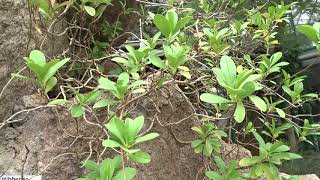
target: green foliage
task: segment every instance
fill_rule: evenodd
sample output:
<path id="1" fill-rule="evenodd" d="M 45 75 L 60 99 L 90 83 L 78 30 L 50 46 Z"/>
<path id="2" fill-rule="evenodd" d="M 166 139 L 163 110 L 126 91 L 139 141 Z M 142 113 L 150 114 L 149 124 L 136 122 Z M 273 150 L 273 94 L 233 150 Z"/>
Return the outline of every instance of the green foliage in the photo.
<path id="1" fill-rule="evenodd" d="M 126 94 L 131 90 L 130 92 L 133 93 L 142 93 L 146 90 L 142 87 L 141 86 L 145 84 L 145 81 L 141 80 L 138 80 L 132 83 L 129 83 L 129 74 L 125 72 L 122 72 L 118 77 L 117 81 L 115 82 L 112 81 L 107 78 L 101 77 L 99 80 L 99 84 L 98 88 L 109 92 L 119 100 L 123 100 L 124 99 Z"/>
<path id="2" fill-rule="evenodd" d="M 170 45 L 165 45 L 163 46 L 164 52 L 166 59 L 166 61 L 161 60 L 157 55 L 150 55 L 149 58 L 151 64 L 159 68 L 167 71 L 174 75 L 175 74 L 176 74 L 178 70 L 180 74 L 189 79 L 191 78 L 191 74 L 189 72 L 189 68 L 185 66 L 181 66 L 184 65 L 187 61 L 187 49 L 179 44 L 180 43 L 176 43 L 169 46 Z"/>
<path id="3" fill-rule="evenodd" d="M 211 155 L 213 151 L 220 152 L 220 148 L 222 144 L 221 139 L 221 137 L 227 137 L 227 135 L 224 131 L 220 130 L 217 129 L 215 125 L 209 122 L 207 123 L 200 127 L 193 127 L 192 130 L 196 132 L 199 137 L 200 138 L 193 141 L 192 141 L 191 145 L 195 152 L 196 153 L 202 153 L 207 156 L 211 156 Z"/>
<path id="4" fill-rule="evenodd" d="M 263 13 L 260 12 L 255 9 L 251 10 L 249 14 L 250 14 L 250 24 L 253 24 L 258 26 L 258 31 L 257 29 L 254 33 L 253 39 L 260 39 L 264 40 L 265 44 L 268 49 L 273 45 L 275 45 L 279 44 L 277 40 L 275 39 L 277 32 L 274 32 L 275 27 L 277 27 L 277 24 L 288 20 L 285 14 L 289 13 L 290 5 L 285 5 L 282 3 L 281 5 L 273 6 L 269 6 L 267 12 Z"/>
<path id="5" fill-rule="evenodd" d="M 103 146 L 110 148 L 115 148 L 119 147 L 125 151 L 130 160 L 140 163 L 148 163 L 152 160 L 149 154 L 139 149 L 135 149 L 134 146 L 143 142 L 151 140 L 159 136 L 159 133 L 151 133 L 144 135 L 140 135 L 138 134 L 143 127 L 144 123 L 144 116 L 139 116 L 134 119 L 126 118 L 123 122 L 120 118 L 116 117 L 112 118 L 110 122 L 106 124 L 106 128 L 111 134 L 110 138 L 102 142 Z"/>
<path id="6" fill-rule="evenodd" d="M 279 72 L 282 67 L 287 65 L 290 63 L 286 62 L 279 62 L 279 61 L 282 57 L 282 53 L 280 52 L 278 52 L 274 54 L 269 58 L 265 55 L 262 56 L 262 60 L 260 61 L 260 65 L 258 70 L 261 74 L 268 75 L 272 73 Z"/>
<path id="7" fill-rule="evenodd" d="M 231 58 L 227 56 L 222 56 L 220 63 L 220 68 L 213 68 L 214 73 L 216 76 L 218 83 L 227 90 L 230 100 L 209 93 L 205 93 L 200 96 L 200 99 L 205 102 L 213 104 L 230 103 L 236 103 L 236 109 L 234 115 L 235 120 L 240 123 L 244 120 L 245 116 L 245 110 L 243 102 L 243 99 L 247 97 L 262 111 L 267 111 L 267 106 L 264 100 L 257 96 L 253 95 L 254 92 L 260 89 L 259 84 L 258 86 L 257 80 L 262 76 L 258 74 L 253 74 L 253 70 L 243 69 L 237 74 L 237 68 L 235 64 Z"/>
<path id="8" fill-rule="evenodd" d="M 121 169 L 121 166 L 122 162 L 121 157 L 118 155 L 112 159 L 108 158 L 103 160 L 99 165 L 95 162 L 90 160 L 83 162 L 84 165 L 89 172 L 86 177 L 82 178 L 78 178 L 77 180 L 123 180 L 124 174 L 125 174 L 126 179 L 130 180 L 133 179 L 137 172 L 135 168 L 126 167 L 125 169 Z"/>
<path id="9" fill-rule="evenodd" d="M 208 171 L 205 173 L 208 178 L 212 180 L 244 180 L 244 178 L 242 178 L 240 173 L 237 169 L 237 162 L 234 160 L 231 161 L 227 167 L 225 163 L 219 156 L 215 156 L 214 159 L 215 162 L 219 169 L 219 172 L 209 171 Z"/>
<path id="10" fill-rule="evenodd" d="M 291 86 L 285 85 L 282 86 L 283 91 L 289 95 L 291 99 L 292 103 L 294 103 L 294 104 L 302 102 L 302 100 L 312 98 L 318 98 L 318 95 L 314 93 L 310 93 L 303 95 L 302 94 L 303 90 L 304 92 L 304 86 L 302 82 L 300 81 L 293 83 L 293 89 L 289 87 Z"/>
<path id="11" fill-rule="evenodd" d="M 309 25 L 302 25 L 298 26 L 298 30 L 307 36 L 310 40 L 316 44 L 319 49 L 320 47 L 320 22 L 315 22 L 313 26 Z"/>
<path id="12" fill-rule="evenodd" d="M 102 96 L 102 91 L 96 90 L 94 91 L 92 91 L 86 94 L 82 94 L 76 93 L 76 99 L 77 103 L 72 105 L 71 109 L 71 113 L 72 117 L 80 117 L 84 114 L 85 110 L 85 105 L 89 105 L 91 103 L 95 102 L 98 98 Z"/>
<path id="13" fill-rule="evenodd" d="M 122 57 L 116 57 L 111 60 L 114 61 L 121 65 L 123 69 L 132 75 L 135 79 L 139 79 L 139 75 L 138 72 L 142 71 L 144 68 L 147 62 L 147 56 L 150 50 L 150 49 L 143 47 L 142 47 L 137 50 L 135 49 L 131 46 L 127 45 L 126 48 L 128 51 L 128 55 L 127 59 Z"/>
<path id="14" fill-rule="evenodd" d="M 207 39 L 205 40 L 200 41 L 201 50 L 202 49 L 209 54 L 218 55 L 225 54 L 226 52 L 230 47 L 226 42 L 229 37 L 231 32 L 229 28 L 216 29 L 210 28 L 204 28 L 203 31 L 203 33 Z"/>
<path id="15" fill-rule="evenodd" d="M 77 6 L 77 4 L 81 10 L 85 12 L 89 15 L 94 17 L 98 17 L 101 16 L 107 6 L 111 5 L 112 0 L 80 0 L 81 3 L 79 5 L 78 4 L 74 2 L 75 4 L 73 5 Z"/>
<path id="16" fill-rule="evenodd" d="M 30 5 L 32 6 L 39 7 L 39 12 L 46 14 L 50 13 L 49 12 L 49 6 L 50 8 L 48 0 L 29 0 Z"/>
<path id="17" fill-rule="evenodd" d="M 285 129 L 286 130 L 292 127 L 293 125 L 289 123 L 285 123 L 280 126 L 277 127 L 274 119 L 273 118 L 271 126 L 270 123 L 266 122 L 265 125 L 268 128 L 269 132 L 266 131 L 262 131 L 262 133 L 272 138 L 273 141 L 275 141 L 279 136 L 280 135 L 285 133 Z"/>
<path id="18" fill-rule="evenodd" d="M 274 143 L 265 143 L 264 139 L 257 133 L 258 132 L 252 131 L 253 134 L 257 140 L 259 144 L 259 156 L 253 156 L 248 158 L 244 158 L 240 160 L 239 165 L 242 167 L 250 167 L 250 171 L 249 172 L 248 177 L 253 178 L 262 177 L 260 176 L 264 175 L 270 180 L 274 180 L 279 178 L 279 172 L 277 166 L 281 164 L 283 160 L 291 160 L 295 159 L 302 158 L 300 155 L 293 153 L 287 152 L 291 149 L 290 148 L 282 142 L 278 141 Z"/>
<path id="19" fill-rule="evenodd" d="M 151 13 L 152 14 L 150 14 L 153 19 L 155 25 L 166 38 L 167 42 L 171 43 L 177 36 L 180 32 L 180 30 L 193 18 L 190 16 L 186 16 L 180 19 L 179 19 L 177 14 L 175 10 L 174 9 L 170 9 L 172 10 L 167 11 L 165 15 L 157 14 L 155 15 Z"/>
<path id="20" fill-rule="evenodd" d="M 310 124 L 309 120 L 305 119 L 304 122 L 304 124 L 302 128 L 296 129 L 297 132 L 299 136 L 299 141 L 303 141 L 307 142 L 312 145 L 314 144 L 309 140 L 308 141 L 307 136 L 319 136 L 320 134 L 320 125 L 318 124 Z"/>
<path id="21" fill-rule="evenodd" d="M 151 156 L 140 149 L 138 145 L 158 137 L 158 133 L 141 133 L 144 123 L 144 116 L 139 116 L 134 119 L 126 118 L 132 106 L 151 92 L 169 84 L 180 89 L 183 96 L 190 99 L 190 103 L 181 106 L 192 106 L 196 116 L 207 117 L 205 121 L 200 122 L 201 126 L 191 128 L 199 137 L 190 144 L 196 153 L 206 156 L 202 161 L 207 161 L 214 154 L 219 153 L 227 129 L 218 129 L 215 123 L 207 120 L 229 120 L 232 115 L 237 124 L 230 120 L 229 133 L 229 142 L 242 142 L 241 136 L 253 133 L 259 144 L 259 155 L 242 159 L 239 165 L 250 169 L 249 174 L 239 174 L 236 161 L 231 161 L 228 166 L 218 155 L 214 159 L 219 171 L 207 171 L 206 176 L 211 179 L 223 179 L 228 180 L 260 177 L 265 176 L 270 180 L 279 179 L 278 167 L 283 161 L 300 158 L 297 154 L 288 152 L 290 148 L 280 140 L 285 140 L 285 131 L 294 127 L 300 143 L 304 141 L 313 144 L 307 137 L 320 135 L 320 124 L 312 124 L 306 119 L 302 128 L 297 121 L 301 115 L 296 115 L 305 102 L 318 99 L 318 94 L 306 93 L 303 82 L 305 76 L 291 75 L 284 70 L 293 61 L 281 52 L 275 52 L 279 43 L 277 35 L 279 30 L 284 31 L 290 9 L 295 10 L 294 6 L 263 1 L 223 0 L 202 0 L 189 2 L 168 0 L 168 5 L 160 8 L 158 14 L 149 13 L 158 32 L 151 37 L 145 31 L 148 20 L 143 19 L 146 14 L 135 9 L 129 11 L 141 15 L 140 36 L 135 39 L 139 39 L 140 47 L 130 45 L 131 41 L 126 42 L 126 52 L 116 49 L 111 42 L 120 37 L 122 15 L 126 13 L 126 1 L 120 1 L 123 10 L 114 23 L 103 22 L 97 33 L 86 26 L 97 22 L 107 7 L 111 4 L 111 0 L 70 0 L 54 4 L 52 9 L 46 0 L 30 0 L 32 5 L 39 8 L 43 14 L 50 15 L 57 13 L 55 17 L 60 17 L 60 8 L 77 10 L 75 21 L 81 20 L 76 29 L 86 28 L 88 34 L 84 35 L 82 30 L 71 31 L 74 37 L 87 37 L 76 42 L 81 50 L 81 59 L 71 62 L 61 80 L 61 91 L 54 100 L 50 101 L 49 105 L 61 105 L 72 102 L 67 98 L 75 97 L 70 112 L 73 117 L 87 117 L 87 113 L 96 118 L 100 132 L 105 133 L 105 138 L 102 142 L 103 147 L 113 149 L 117 155 L 113 159 L 107 158 L 97 163 L 90 160 L 83 163 L 89 173 L 84 179 L 120 179 L 132 179 L 138 170 L 126 166 L 127 160 L 144 164 L 151 162 Z M 56 72 L 66 64 L 70 59 L 46 61 L 45 55 L 35 49 L 26 60 L 27 67 L 36 75 L 38 85 L 47 94 L 57 83 Z M 304 25 L 297 28 L 304 33 L 315 43 L 319 43 L 319 22 L 312 26 Z M 110 75 L 102 74 L 100 60 L 111 60 L 121 67 L 121 72 Z M 102 121 L 95 113 L 101 112 L 105 113 Z M 101 133 L 96 133 L 100 136 L 92 135 L 97 141 L 101 140 Z M 198 101 L 214 104 L 215 109 Z M 263 125 L 257 131 L 253 125 L 257 124 Z M 272 141 L 266 143 L 261 134 Z M 204 162 L 206 169 L 212 165 Z M 14 77 L 25 78 L 17 73 Z M 106 130 L 100 125 L 105 122 Z M 145 93 L 137 96 L 132 93 Z M 86 38 L 92 34 L 93 38 Z M 85 66 L 80 63 L 85 61 Z"/>
<path id="22" fill-rule="evenodd" d="M 45 56 L 41 51 L 37 50 L 33 50 L 28 57 L 25 58 L 27 67 L 36 75 L 38 85 L 39 85 L 42 90 L 46 93 L 47 93 L 52 90 L 57 83 L 57 78 L 55 77 L 54 76 L 59 69 L 67 63 L 70 59 L 68 58 L 62 60 L 56 59 L 49 61 L 51 62 L 46 62 L 46 60 Z"/>

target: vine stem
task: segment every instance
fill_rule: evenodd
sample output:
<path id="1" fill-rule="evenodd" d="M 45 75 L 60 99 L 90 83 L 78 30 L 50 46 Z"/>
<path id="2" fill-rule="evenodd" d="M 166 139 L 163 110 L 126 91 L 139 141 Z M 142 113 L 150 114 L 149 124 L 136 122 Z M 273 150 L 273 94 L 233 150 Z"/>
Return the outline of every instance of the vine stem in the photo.
<path id="1" fill-rule="evenodd" d="M 0 93 L 0 100 L 5 90 L 13 80 L 15 78 L 13 75 L 3 88 Z M 26 69 L 26 67 L 22 68 L 20 71 L 19 70 L 17 74 L 19 75 L 20 73 Z"/>

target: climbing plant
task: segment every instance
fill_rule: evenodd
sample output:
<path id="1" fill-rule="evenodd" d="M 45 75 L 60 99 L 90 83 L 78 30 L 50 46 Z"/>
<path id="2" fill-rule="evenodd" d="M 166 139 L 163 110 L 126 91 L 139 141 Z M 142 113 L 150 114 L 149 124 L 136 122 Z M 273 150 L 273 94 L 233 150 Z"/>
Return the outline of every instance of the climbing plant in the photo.
<path id="1" fill-rule="evenodd" d="M 152 159 L 149 153 L 142 150 L 140 144 L 162 135 L 155 132 L 149 133 L 151 128 L 145 127 L 145 117 L 141 115 L 135 116 L 130 113 L 130 106 L 152 93 L 156 93 L 164 87 L 172 85 L 179 87 L 189 103 L 183 106 L 192 106 L 198 125 L 192 128 L 197 138 L 190 143 L 195 153 L 204 158 L 203 166 L 206 170 L 205 175 L 211 179 L 240 179 L 265 177 L 271 180 L 279 179 L 279 165 L 288 160 L 302 158 L 297 151 L 291 152 L 300 143 L 307 142 L 312 144 L 310 137 L 320 135 L 320 125 L 309 121 L 307 116 L 295 113 L 307 102 L 319 100 L 317 93 L 304 93 L 304 81 L 306 76 L 299 74 L 290 74 L 286 68 L 290 64 L 283 57 L 277 37 L 279 26 L 286 26 L 290 9 L 294 8 L 296 3 L 264 3 L 264 1 L 257 1 L 253 4 L 243 1 L 224 1 L 202 0 L 198 1 L 168 1 L 167 4 L 141 1 L 147 13 L 125 7 L 129 1 L 121 1 L 123 12 L 139 14 L 140 22 L 139 35 L 132 35 L 131 39 L 121 46 L 106 48 L 112 42 L 101 42 L 85 28 L 77 27 L 78 31 L 65 30 L 73 36 L 70 45 L 78 48 L 71 48 L 64 54 L 46 58 L 43 46 L 38 50 L 32 50 L 26 60 L 26 65 L 35 77 L 39 88 L 44 94 L 48 94 L 49 105 L 64 106 L 76 120 L 89 122 L 87 117 L 93 117 L 99 120 L 95 123 L 101 133 L 93 139 L 104 148 L 98 153 L 102 158 L 95 160 L 91 155 L 81 163 L 88 170 L 83 179 L 133 179 L 138 172 L 133 163 L 148 164 Z M 53 19 L 73 8 L 75 19 L 81 17 L 81 23 L 93 23 L 103 16 L 107 7 L 113 5 L 111 0 L 87 0 L 75 1 L 71 0 L 53 4 L 40 0 L 31 0 L 30 5 L 39 9 L 38 13 L 44 13 L 48 19 Z M 227 166 L 221 154 L 221 146 L 227 142 L 241 145 L 245 144 L 243 136 L 253 137 L 251 142 L 258 152 L 254 156 L 232 161 Z M 315 43 L 319 43 L 319 22 L 314 25 L 303 25 L 298 28 Z M 117 30 L 123 30 L 117 22 L 114 29 L 98 33 L 113 32 L 112 41 L 128 33 L 119 34 Z M 151 4 L 157 4 L 162 8 L 152 12 Z M 107 150 L 113 151 L 114 156 L 108 157 L 103 153 Z M 89 40 L 82 37 L 81 31 L 88 31 L 85 36 L 92 36 Z M 206 164 L 217 164 L 218 169 L 214 169 Z M 220 126 L 219 121 L 224 123 L 228 126 Z M 97 115 L 102 110 L 103 117 Z M 50 95 L 53 90 L 59 92 Z M 148 26 L 153 30 L 147 32 Z M 189 131 L 187 128 L 180 131 Z M 293 134 L 287 133 L 290 129 Z M 214 161 L 209 159 L 214 156 Z"/>

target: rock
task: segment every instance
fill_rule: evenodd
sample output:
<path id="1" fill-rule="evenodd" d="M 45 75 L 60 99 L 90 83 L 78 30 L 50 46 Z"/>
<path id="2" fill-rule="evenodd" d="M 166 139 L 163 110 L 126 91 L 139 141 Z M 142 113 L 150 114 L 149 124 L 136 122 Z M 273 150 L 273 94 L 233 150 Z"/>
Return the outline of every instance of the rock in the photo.
<path id="1" fill-rule="evenodd" d="M 29 22 L 30 22 L 28 10 L 26 0 L 0 0 L 0 50 L 0 93 L 4 87 L 11 77 L 10 73 L 16 73 L 24 67 L 24 62 L 23 57 L 25 57 L 28 50 L 28 44 L 29 48 L 33 46 L 33 42 L 30 39 Z M 31 85 L 31 83 L 26 81 L 14 80 L 4 91 L 4 92 L 0 98 L 0 122 L 12 114 L 13 107 L 18 99 L 24 95 L 29 94 L 34 90 Z"/>
<path id="2" fill-rule="evenodd" d="M 93 137 L 98 134 L 97 127 L 82 120 L 74 120 L 70 116 L 66 106 L 62 108 L 45 108 L 30 112 L 23 122 L 13 126 L 14 128 L 8 127 L 0 132 L 0 175 L 6 170 L 6 174 L 20 174 L 23 169 L 24 175 L 42 175 L 44 180 L 51 179 L 74 179 L 80 176 L 84 172 L 80 162 L 88 157 L 90 151 L 89 144 Z M 203 163 L 200 155 L 194 153 L 191 147 L 190 142 L 195 139 L 195 135 L 190 128 L 196 124 L 197 120 L 193 117 L 179 123 L 180 120 L 190 116 L 193 112 L 190 106 L 186 106 L 186 99 L 173 87 L 169 87 L 160 92 L 155 92 L 135 103 L 130 111 L 131 116 L 144 115 L 146 124 L 143 131 L 151 127 L 150 131 L 160 133 L 159 137 L 140 146 L 141 149 L 151 154 L 152 160 L 149 164 L 143 166 L 131 164 L 139 169 L 137 179 L 173 179 L 177 180 L 188 179 L 195 179 L 199 174 L 203 174 Z M 227 162 L 233 159 L 239 159 L 245 157 L 250 156 L 250 152 L 236 145 L 224 144 L 222 147 L 222 157 Z M 27 109 L 43 104 L 44 100 L 41 100 L 41 96 L 34 94 L 35 95 L 25 96 L 17 103 L 18 109 L 22 108 Z M 98 151 L 102 152 L 101 141 L 97 143 L 93 142 L 92 146 Z M 107 151 L 103 157 L 112 157 L 113 151 Z M 96 159 L 97 154 L 93 151 L 90 159 Z M 166 97 L 176 97 L 170 99 Z M 93 122 L 93 119 L 87 119 Z"/>

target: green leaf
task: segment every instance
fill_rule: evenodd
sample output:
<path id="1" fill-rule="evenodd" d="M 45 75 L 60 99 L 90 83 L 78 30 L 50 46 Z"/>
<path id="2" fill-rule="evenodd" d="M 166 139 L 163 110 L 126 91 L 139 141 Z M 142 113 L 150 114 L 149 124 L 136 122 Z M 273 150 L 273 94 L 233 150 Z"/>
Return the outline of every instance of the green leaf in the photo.
<path id="1" fill-rule="evenodd" d="M 136 87 L 148 84 L 146 81 L 142 80 L 138 80 L 130 84 L 128 88 L 130 89 Z"/>
<path id="2" fill-rule="evenodd" d="M 37 50 L 33 50 L 33 52 L 32 50 L 29 56 L 30 60 L 31 58 L 33 62 L 42 67 L 44 67 L 45 63 L 46 65 L 46 60 L 45 56 L 41 51 Z"/>
<path id="3" fill-rule="evenodd" d="M 231 101 L 220 96 L 208 93 L 204 93 L 200 95 L 200 99 L 201 101 L 213 104 L 226 103 L 230 103 Z"/>
<path id="4" fill-rule="evenodd" d="M 55 77 L 51 77 L 48 81 L 45 88 L 45 92 L 46 94 L 54 88 L 54 87 L 57 83 L 57 78 Z"/>
<path id="5" fill-rule="evenodd" d="M 46 72 L 47 71 L 43 68 L 45 67 L 40 66 L 33 61 L 32 59 L 28 59 L 26 63 L 27 67 L 34 72 L 37 77 L 37 79 L 41 81 L 41 83 L 43 83 L 42 80 Z M 40 87 L 43 88 L 45 87 Z"/>
<path id="6" fill-rule="evenodd" d="M 154 23 L 156 26 L 160 31 L 166 38 L 169 38 L 170 34 L 170 28 L 168 28 L 168 23 L 169 23 L 166 18 L 162 15 L 157 14 L 155 15 L 154 16 Z"/>
<path id="7" fill-rule="evenodd" d="M 137 117 L 133 120 L 128 118 L 125 120 L 125 127 L 127 128 L 128 132 L 128 134 L 127 134 L 130 140 L 134 140 L 139 132 L 142 128 L 144 124 L 144 118 L 143 116 L 139 116 Z"/>
<path id="8" fill-rule="evenodd" d="M 268 111 L 267 110 L 267 105 L 264 100 L 257 96 L 253 95 L 252 95 L 250 96 L 249 97 L 249 98 L 258 109 L 264 112 Z"/>
<path id="9" fill-rule="evenodd" d="M 192 18 L 191 16 L 187 16 L 179 20 L 174 29 L 173 32 L 176 33 L 188 23 Z"/>
<path id="10" fill-rule="evenodd" d="M 294 93 L 291 89 L 285 86 L 282 86 L 282 88 L 284 91 L 285 92 L 291 97 L 293 97 Z"/>
<path id="11" fill-rule="evenodd" d="M 222 130 L 213 130 L 212 133 L 213 131 L 215 135 L 221 137 L 227 137 L 227 134 Z"/>
<path id="12" fill-rule="evenodd" d="M 54 99 L 56 100 L 52 100 L 47 104 L 50 105 L 62 105 L 70 102 L 72 102 L 67 100 L 61 99 Z"/>
<path id="13" fill-rule="evenodd" d="M 278 52 L 274 54 L 273 54 L 270 59 L 271 63 L 270 67 L 274 65 L 281 59 L 283 55 L 282 52 Z"/>
<path id="14" fill-rule="evenodd" d="M 36 6 L 38 6 L 43 12 L 47 14 L 48 12 L 49 14 L 49 4 L 47 0 L 30 0 L 31 5 Z"/>
<path id="15" fill-rule="evenodd" d="M 126 72 L 121 73 L 118 77 L 117 82 L 116 84 L 119 85 L 123 86 L 128 84 L 129 82 L 129 74 Z"/>
<path id="16" fill-rule="evenodd" d="M 307 36 L 310 40 L 314 42 L 318 42 L 318 38 L 317 31 L 310 25 L 299 25 L 297 28 L 298 30 Z"/>
<path id="17" fill-rule="evenodd" d="M 181 75 L 188 79 L 191 79 L 191 75 L 189 71 L 182 71 L 181 69 L 180 73 Z"/>
<path id="18" fill-rule="evenodd" d="M 239 163 L 240 166 L 243 167 L 251 166 L 255 164 L 260 163 L 262 160 L 263 159 L 259 156 L 252 156 L 254 157 L 245 158 L 241 159 Z"/>
<path id="19" fill-rule="evenodd" d="M 204 155 L 209 156 L 211 156 L 213 149 L 213 147 L 210 141 L 209 140 L 208 138 L 205 142 L 204 149 Z"/>
<path id="20" fill-rule="evenodd" d="M 111 99 L 103 99 L 99 101 L 94 104 L 93 108 L 98 109 L 96 108 L 101 108 L 105 107 L 109 105 L 112 105 L 116 103 L 117 102 Z"/>
<path id="21" fill-rule="evenodd" d="M 92 91 L 84 95 L 84 98 L 83 98 L 81 103 L 86 104 L 90 103 L 97 100 L 98 98 L 102 96 L 102 92 L 98 90 L 93 90 L 95 91 Z"/>
<path id="22" fill-rule="evenodd" d="M 155 66 L 161 69 L 166 70 L 167 70 L 167 66 L 165 65 L 164 61 L 159 58 L 158 56 L 154 55 L 150 55 L 149 58 L 150 62 Z"/>
<path id="23" fill-rule="evenodd" d="M 121 57 L 116 57 L 111 60 L 114 61 L 118 63 L 123 64 L 125 66 L 130 67 L 131 66 L 130 62 L 126 59 Z"/>
<path id="24" fill-rule="evenodd" d="M 304 88 L 303 83 L 301 82 L 297 82 L 294 86 L 294 91 L 295 93 L 300 94 L 303 92 Z"/>
<path id="25" fill-rule="evenodd" d="M 166 14 L 166 18 L 168 22 L 169 23 L 165 25 L 167 25 L 167 29 L 169 27 L 171 33 L 174 33 L 174 29 L 176 26 L 178 21 L 178 17 L 177 13 L 173 10 L 169 10 Z"/>
<path id="26" fill-rule="evenodd" d="M 203 141 L 203 140 L 198 139 L 193 141 L 192 142 L 191 144 L 192 148 L 196 148 L 197 147 L 204 142 Z"/>
<path id="27" fill-rule="evenodd" d="M 117 117 L 113 117 L 110 122 L 109 122 L 105 125 L 108 131 L 110 131 L 112 134 L 114 136 L 120 140 L 122 145 L 127 143 L 127 138 L 124 137 L 127 135 L 127 132 L 123 123 L 122 120 Z"/>
<path id="28" fill-rule="evenodd" d="M 252 132 L 254 136 L 258 142 L 259 143 L 259 147 L 264 147 L 266 145 L 264 140 L 263 139 L 256 131 L 252 131 Z"/>
<path id="29" fill-rule="evenodd" d="M 290 150 L 290 148 L 286 145 L 285 145 L 281 142 L 279 141 L 277 142 L 271 146 L 270 151 L 270 152 L 274 153 L 281 152 L 285 152 Z"/>
<path id="30" fill-rule="evenodd" d="M 75 104 L 73 105 L 72 105 L 71 109 L 71 113 L 72 117 L 76 118 L 82 116 L 84 112 L 84 111 L 83 107 L 79 104 Z"/>
<path id="31" fill-rule="evenodd" d="M 205 173 L 208 178 L 212 180 L 224 180 L 224 178 L 216 172 L 212 171 L 208 171 Z"/>
<path id="32" fill-rule="evenodd" d="M 144 93 L 145 91 L 145 89 L 143 88 L 140 88 L 136 89 L 130 93 L 136 94 L 134 93 Z"/>
<path id="33" fill-rule="evenodd" d="M 215 161 L 217 166 L 219 167 L 219 171 L 224 174 L 226 173 L 226 167 L 225 163 L 222 159 L 221 157 L 217 156 L 215 156 L 214 158 L 214 162 Z"/>
<path id="34" fill-rule="evenodd" d="M 236 122 L 240 123 L 244 120 L 245 116 L 245 108 L 242 101 L 240 100 L 238 100 L 235 111 L 234 116 L 234 120 L 235 118 Z"/>
<path id="35" fill-rule="evenodd" d="M 58 60 L 53 60 L 51 61 L 45 65 L 45 68 L 47 71 L 45 75 L 42 79 L 45 83 L 46 82 L 52 77 L 53 77 L 56 72 L 70 60 L 70 58 L 67 58 L 60 61 Z"/>
<path id="36" fill-rule="evenodd" d="M 95 16 L 96 12 L 96 11 L 93 7 L 89 6 L 84 6 L 85 11 L 91 16 Z"/>
<path id="37" fill-rule="evenodd" d="M 134 168 L 131 168 L 127 167 L 123 170 L 125 171 L 125 176 L 127 180 L 131 180 L 132 179 L 136 176 L 137 172 L 138 171 Z M 124 174 L 122 169 L 118 171 L 116 175 L 113 179 L 114 180 L 124 180 Z"/>
<path id="38" fill-rule="evenodd" d="M 103 140 L 102 144 L 104 147 L 113 148 L 117 147 L 121 147 L 121 144 L 113 140 L 107 139 L 109 140 Z"/>
<path id="39" fill-rule="evenodd" d="M 138 151 L 138 152 L 128 155 L 129 159 L 136 162 L 140 163 L 145 164 L 149 163 L 151 160 L 151 158 L 149 154 L 142 151 Z"/>
<path id="40" fill-rule="evenodd" d="M 99 83 L 98 88 L 102 89 L 109 90 L 116 92 L 117 92 L 117 89 L 114 82 L 106 78 L 102 77 L 98 80 Z"/>
<path id="41" fill-rule="evenodd" d="M 275 108 L 276 111 L 281 118 L 285 118 L 286 116 L 285 112 L 281 109 L 279 108 Z"/>
<path id="42" fill-rule="evenodd" d="M 220 67 L 224 75 L 225 79 L 228 84 L 228 85 L 232 86 L 235 82 L 236 76 L 236 66 L 233 60 L 228 56 L 222 56 L 221 60 L 220 61 Z"/>
<path id="43" fill-rule="evenodd" d="M 86 169 L 94 171 L 98 169 L 99 167 L 96 162 L 95 162 L 91 160 L 88 160 L 84 162 L 83 163 L 86 168 Z"/>
<path id="44" fill-rule="evenodd" d="M 157 133 L 149 133 L 149 134 L 139 137 L 135 140 L 135 144 L 141 143 L 147 141 L 151 140 L 159 136 L 159 134 Z"/>

